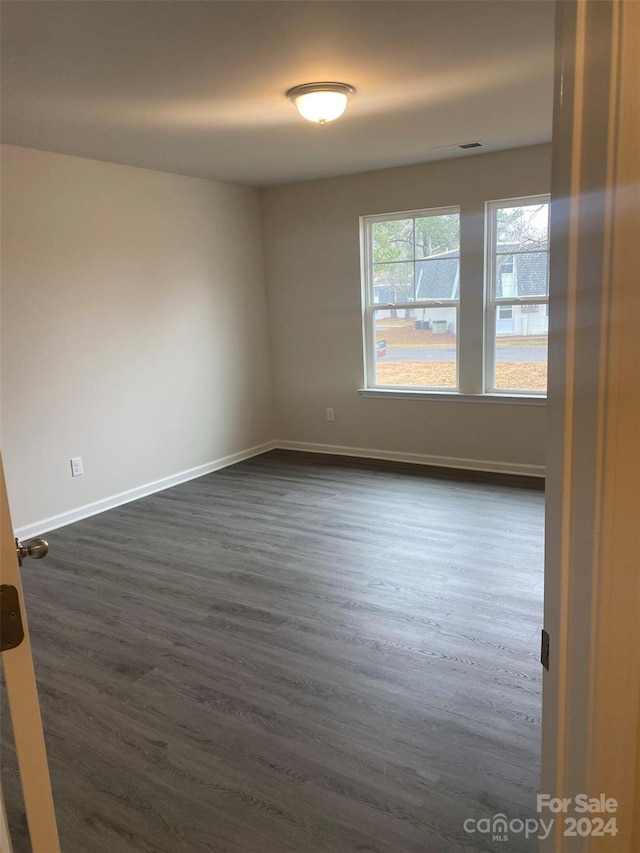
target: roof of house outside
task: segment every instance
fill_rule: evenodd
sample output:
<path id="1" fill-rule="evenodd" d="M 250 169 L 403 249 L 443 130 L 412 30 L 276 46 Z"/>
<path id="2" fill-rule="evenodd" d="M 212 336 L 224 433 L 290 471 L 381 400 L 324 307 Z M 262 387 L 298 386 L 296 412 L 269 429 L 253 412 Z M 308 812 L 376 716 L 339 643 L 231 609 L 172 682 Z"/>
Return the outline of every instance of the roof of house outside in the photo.
<path id="1" fill-rule="evenodd" d="M 514 267 L 516 291 L 515 295 L 520 297 L 543 296 L 547 295 L 548 255 L 545 247 L 540 251 L 528 251 L 522 252 L 522 244 L 499 244 L 496 268 L 496 297 L 500 298 L 503 294 L 503 279 L 500 273 L 505 260 L 513 261 Z M 513 250 L 513 254 L 508 253 Z"/>
<path id="2" fill-rule="evenodd" d="M 505 296 L 526 297 L 547 296 L 548 260 L 547 248 L 541 247 L 541 251 L 522 250 L 522 244 L 499 244 L 496 268 L 496 298 Z M 454 250 L 417 261 L 415 265 L 415 300 L 449 300 L 459 298 L 459 250 Z M 381 302 L 394 301 L 394 296 L 386 282 L 375 286 L 380 296 L 375 300 Z M 514 289 L 513 293 L 503 293 L 503 286 L 506 282 L 506 275 L 512 272 L 502 268 L 513 263 Z"/>
<path id="3" fill-rule="evenodd" d="M 496 295 L 499 298 L 503 296 L 503 282 L 500 270 L 506 259 L 514 264 L 515 284 L 516 289 L 514 295 L 518 297 L 543 296 L 547 295 L 548 256 L 545 248 L 540 251 L 522 251 L 522 244 L 498 244 L 498 253 Z M 457 299 L 459 295 L 459 250 L 454 250 L 416 262 L 416 299 Z"/>
<path id="4" fill-rule="evenodd" d="M 457 299 L 459 295 L 459 250 L 453 250 L 416 262 L 416 299 L 436 299 L 440 300 L 451 299 Z"/>

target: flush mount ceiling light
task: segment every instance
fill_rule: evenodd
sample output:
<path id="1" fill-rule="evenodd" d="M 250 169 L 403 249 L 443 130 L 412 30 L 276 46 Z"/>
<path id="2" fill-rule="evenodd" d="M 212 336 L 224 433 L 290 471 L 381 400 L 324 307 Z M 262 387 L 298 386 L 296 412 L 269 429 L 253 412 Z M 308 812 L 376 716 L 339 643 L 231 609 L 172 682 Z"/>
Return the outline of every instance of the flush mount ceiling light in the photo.
<path id="1" fill-rule="evenodd" d="M 345 83 L 331 82 L 320 82 L 301 85 L 292 88 L 286 92 L 286 96 L 297 108 L 300 114 L 306 119 L 323 125 L 338 118 L 344 113 L 349 99 L 356 91 L 354 87 Z"/>

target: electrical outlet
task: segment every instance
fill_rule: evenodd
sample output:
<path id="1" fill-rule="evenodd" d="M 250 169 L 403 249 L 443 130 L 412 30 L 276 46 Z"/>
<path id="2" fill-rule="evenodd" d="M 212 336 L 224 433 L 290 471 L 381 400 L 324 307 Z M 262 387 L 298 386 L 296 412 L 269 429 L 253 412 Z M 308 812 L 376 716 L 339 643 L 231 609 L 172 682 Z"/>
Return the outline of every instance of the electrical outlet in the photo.
<path id="1" fill-rule="evenodd" d="M 335 417 L 334 408 L 327 408 L 326 411 L 326 415 L 327 421 L 331 422 L 335 422 Z"/>
<path id="2" fill-rule="evenodd" d="M 70 459 L 72 477 L 77 477 L 83 475 L 83 466 L 82 457 L 78 457 Z"/>

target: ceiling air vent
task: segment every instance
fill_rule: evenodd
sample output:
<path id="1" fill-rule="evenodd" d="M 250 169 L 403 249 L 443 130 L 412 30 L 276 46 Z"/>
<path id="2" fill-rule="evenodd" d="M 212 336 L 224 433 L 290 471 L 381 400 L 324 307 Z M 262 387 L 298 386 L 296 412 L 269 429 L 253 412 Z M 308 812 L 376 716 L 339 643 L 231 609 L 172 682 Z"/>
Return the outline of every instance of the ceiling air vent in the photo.
<path id="1" fill-rule="evenodd" d="M 471 142 L 460 144 L 458 147 L 465 150 L 468 149 L 483 147 L 483 143 L 476 141 L 475 142 Z"/>

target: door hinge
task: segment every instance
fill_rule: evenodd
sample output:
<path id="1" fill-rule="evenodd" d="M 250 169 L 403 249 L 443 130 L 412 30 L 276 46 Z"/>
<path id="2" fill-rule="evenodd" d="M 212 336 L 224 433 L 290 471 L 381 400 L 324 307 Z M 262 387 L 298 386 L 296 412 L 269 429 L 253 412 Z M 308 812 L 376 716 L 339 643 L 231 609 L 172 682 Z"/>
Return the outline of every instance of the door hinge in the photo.
<path id="1" fill-rule="evenodd" d="M 3 652 L 14 648 L 20 645 L 24 638 L 24 631 L 22 622 L 18 592 L 15 586 L 2 584 L 0 588 L 0 651 Z"/>
<path id="2" fill-rule="evenodd" d="M 549 671 L 550 639 L 548 632 L 542 628 L 541 645 L 541 655 L 540 657 L 541 663 L 546 670 Z"/>

